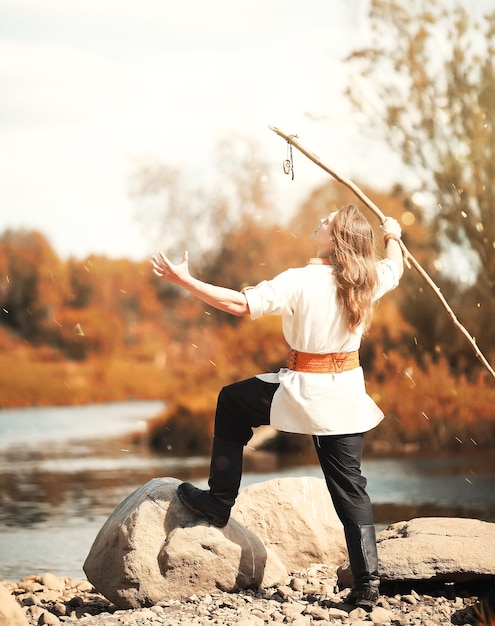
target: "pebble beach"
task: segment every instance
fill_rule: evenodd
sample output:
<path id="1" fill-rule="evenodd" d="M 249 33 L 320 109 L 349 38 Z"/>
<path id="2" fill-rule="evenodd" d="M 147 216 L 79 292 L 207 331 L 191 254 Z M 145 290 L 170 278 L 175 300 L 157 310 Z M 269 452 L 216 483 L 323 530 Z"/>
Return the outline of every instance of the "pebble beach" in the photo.
<path id="1" fill-rule="evenodd" d="M 136 609 L 119 609 L 96 591 L 88 581 L 56 577 L 48 573 L 42 576 L 31 576 L 19 582 L 1 581 L 21 604 L 29 625 L 106 626 L 209 626 L 272 626 L 286 624 L 297 626 L 323 626 L 343 624 L 354 626 L 405 626 L 490 625 L 495 622 L 480 621 L 480 611 L 487 608 L 495 590 L 493 582 L 475 584 L 421 583 L 413 587 L 402 584 L 382 584 L 382 594 L 375 609 L 369 613 L 344 603 L 349 590 L 338 590 L 336 573 L 329 568 L 316 565 L 288 578 L 285 584 L 272 588 L 242 591 L 237 593 L 213 593 L 202 597 L 192 596 L 183 600 L 164 600 L 154 606 Z"/>

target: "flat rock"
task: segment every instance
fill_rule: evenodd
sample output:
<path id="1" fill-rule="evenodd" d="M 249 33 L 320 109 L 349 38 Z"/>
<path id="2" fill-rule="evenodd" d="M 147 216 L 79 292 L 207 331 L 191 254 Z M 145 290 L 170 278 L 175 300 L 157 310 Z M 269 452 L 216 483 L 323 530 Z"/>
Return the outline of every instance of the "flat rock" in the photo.
<path id="1" fill-rule="evenodd" d="M 474 519 L 434 517 L 430 518 L 418 518 L 393 524 L 379 534 L 377 540 L 380 575 L 381 581 L 412 581 L 416 580 L 462 582 L 489 579 L 495 579 L 495 524 Z M 339 586 L 344 587 L 351 585 L 351 578 L 348 562 L 338 570 Z"/>

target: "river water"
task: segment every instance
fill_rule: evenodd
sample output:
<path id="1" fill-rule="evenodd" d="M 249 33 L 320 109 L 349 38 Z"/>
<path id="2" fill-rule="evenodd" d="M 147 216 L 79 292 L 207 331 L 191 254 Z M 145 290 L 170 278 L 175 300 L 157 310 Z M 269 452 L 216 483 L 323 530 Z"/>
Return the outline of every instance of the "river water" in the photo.
<path id="1" fill-rule="evenodd" d="M 146 401 L 72 407 L 59 407 L 0 410 L 0 579 L 16 581 L 28 575 L 49 572 L 59 576 L 84 577 L 82 565 L 100 528 L 117 505 L 135 489 L 155 476 L 169 476 L 193 481 L 201 487 L 206 485 L 209 458 L 203 457 L 176 457 L 171 451 L 165 455 L 154 454 L 134 434 L 146 431 L 146 419 L 158 414 L 164 403 Z M 495 459 L 493 454 L 481 452 L 467 456 L 396 458 L 365 458 L 362 471 L 368 477 L 368 488 L 373 501 L 378 529 L 393 522 L 420 516 L 451 516 L 472 517 L 495 522 Z M 246 465 L 242 486 L 280 476 L 321 476 L 321 471 L 313 458 L 291 457 L 256 452 Z"/>

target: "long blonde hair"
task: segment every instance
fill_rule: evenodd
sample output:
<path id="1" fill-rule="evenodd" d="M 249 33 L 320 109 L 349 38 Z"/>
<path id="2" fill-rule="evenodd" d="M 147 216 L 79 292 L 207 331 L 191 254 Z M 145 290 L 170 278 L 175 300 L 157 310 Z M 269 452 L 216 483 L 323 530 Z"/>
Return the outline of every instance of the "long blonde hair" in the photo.
<path id="1" fill-rule="evenodd" d="M 374 233 L 369 223 L 354 204 L 341 207 L 337 212 L 332 223 L 333 227 L 334 249 L 330 257 L 333 266 L 339 297 L 346 313 L 349 330 L 354 331 L 362 324 L 365 332 L 370 325 L 373 311 L 373 297 L 378 281 L 376 266 Z"/>

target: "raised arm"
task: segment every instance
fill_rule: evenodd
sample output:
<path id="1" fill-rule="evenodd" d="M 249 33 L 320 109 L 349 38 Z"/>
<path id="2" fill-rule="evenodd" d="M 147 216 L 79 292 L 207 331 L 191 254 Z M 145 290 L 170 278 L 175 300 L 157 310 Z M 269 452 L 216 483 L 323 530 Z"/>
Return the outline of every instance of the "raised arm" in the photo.
<path id="1" fill-rule="evenodd" d="M 404 264 L 402 251 L 399 242 L 401 235 L 401 228 L 399 222 L 393 218 L 387 216 L 381 227 L 384 233 L 385 241 L 385 251 L 386 257 L 393 261 L 396 265 L 399 271 L 399 275 L 402 276 L 404 269 Z"/>
<path id="2" fill-rule="evenodd" d="M 188 267 L 188 254 L 186 250 L 183 256 L 182 262 L 176 265 L 171 262 L 162 251 L 152 257 L 152 265 L 154 273 L 158 276 L 168 281 L 181 287 L 204 302 L 220 310 L 236 316 L 240 316 L 249 315 L 249 307 L 245 295 L 239 291 L 206 283 L 190 275 Z"/>

